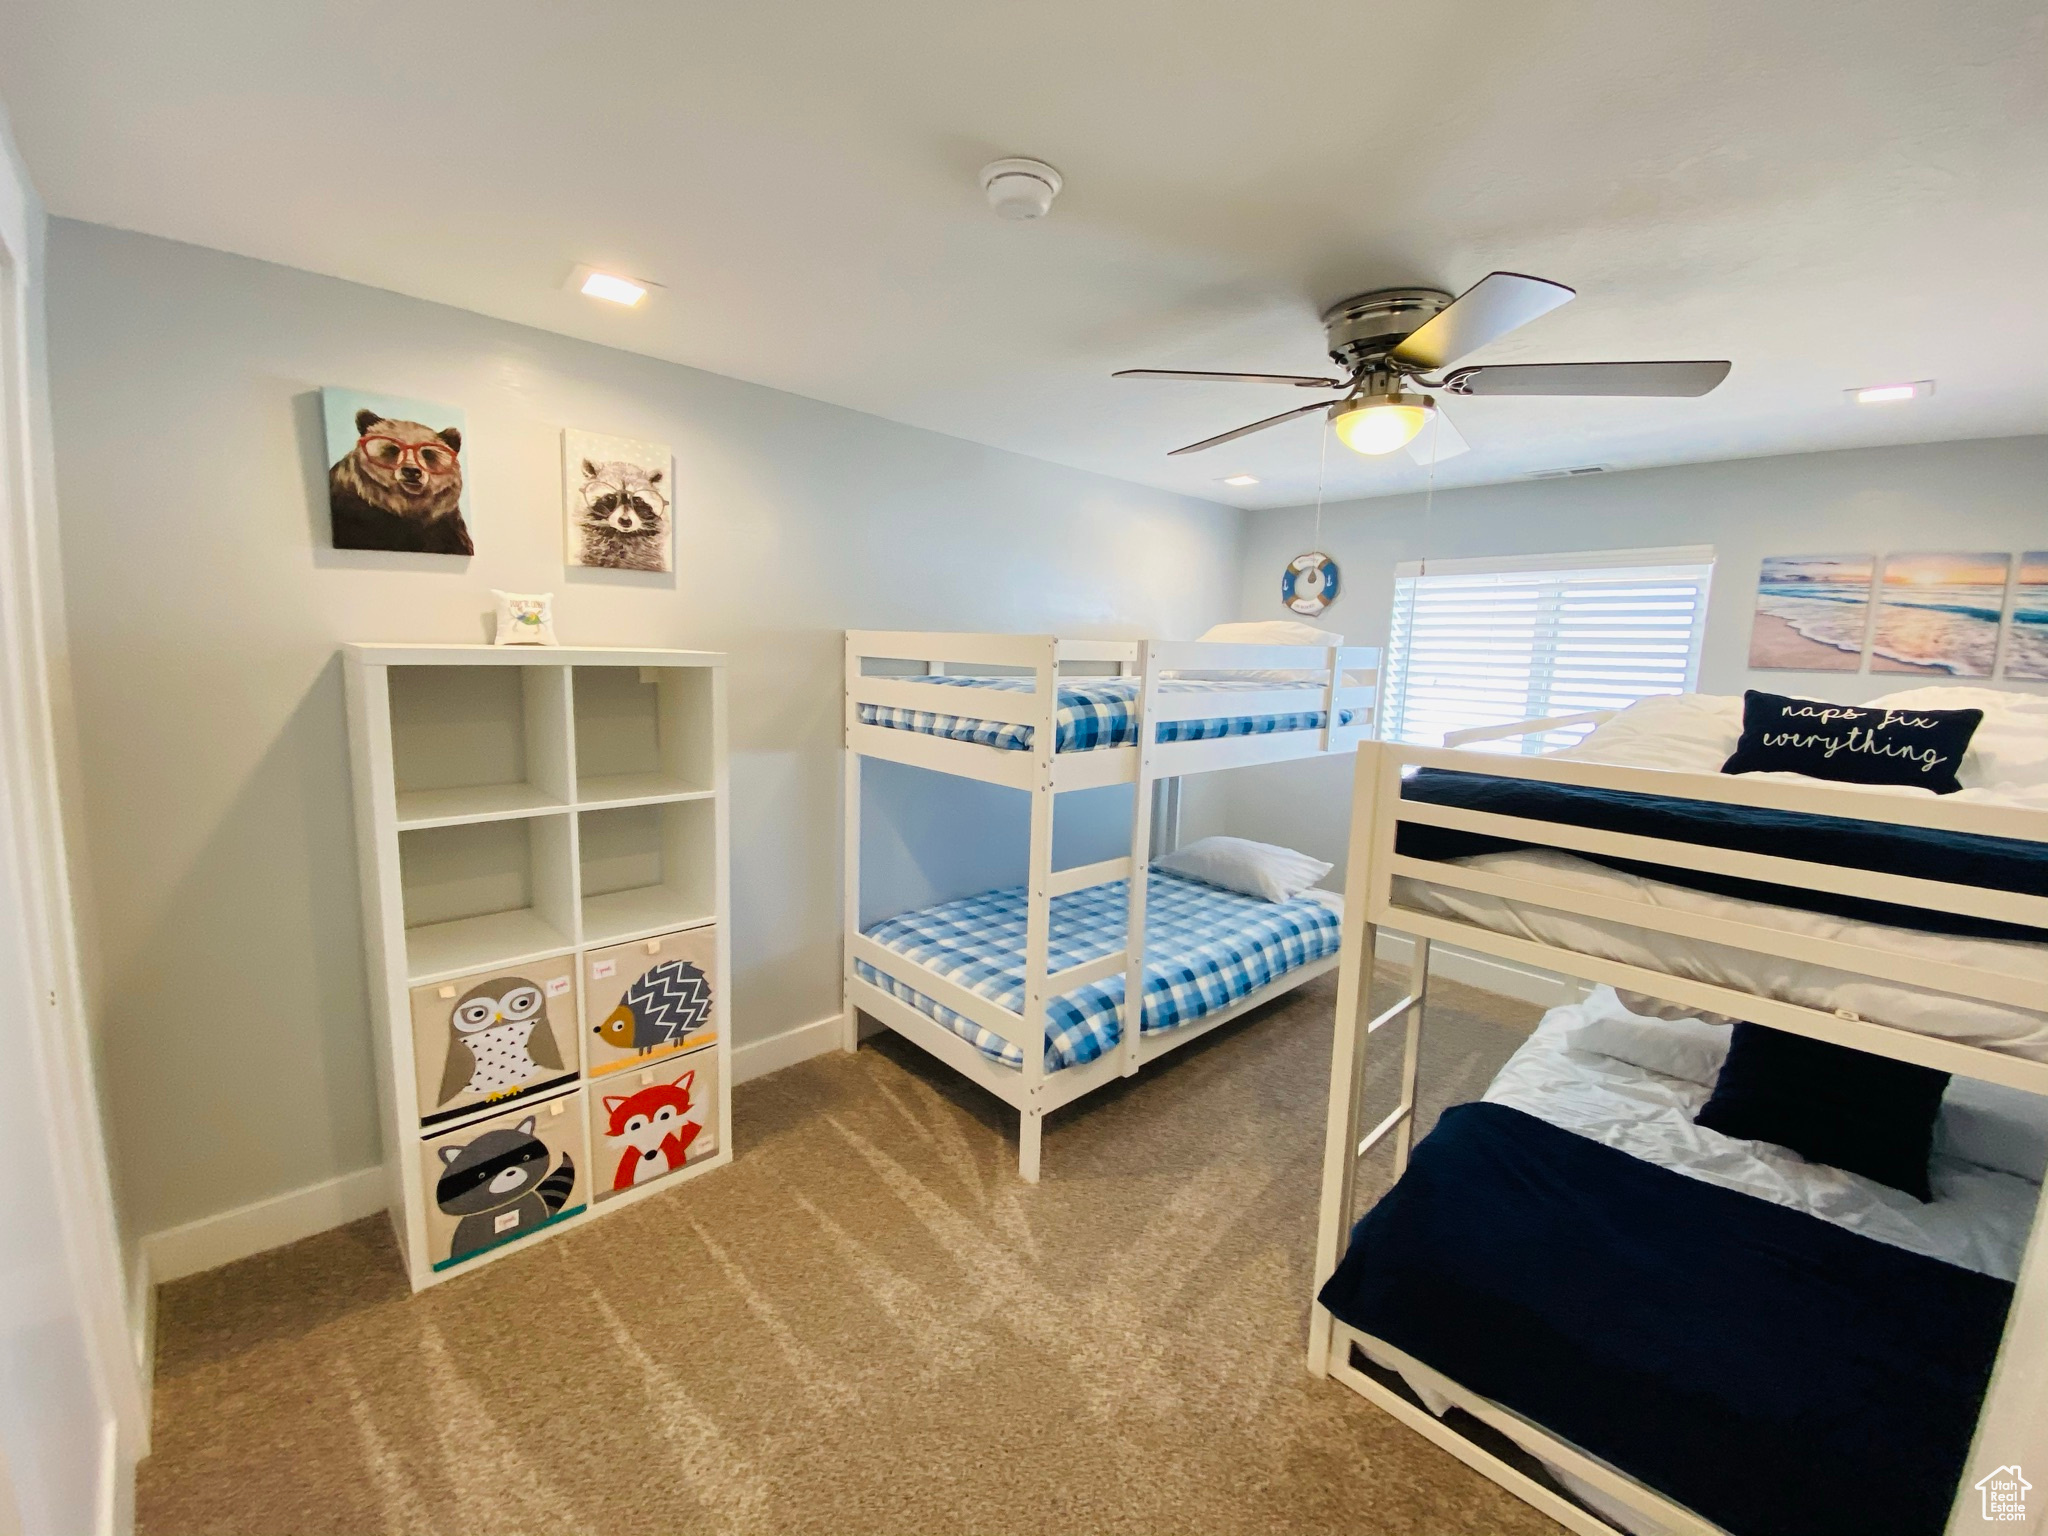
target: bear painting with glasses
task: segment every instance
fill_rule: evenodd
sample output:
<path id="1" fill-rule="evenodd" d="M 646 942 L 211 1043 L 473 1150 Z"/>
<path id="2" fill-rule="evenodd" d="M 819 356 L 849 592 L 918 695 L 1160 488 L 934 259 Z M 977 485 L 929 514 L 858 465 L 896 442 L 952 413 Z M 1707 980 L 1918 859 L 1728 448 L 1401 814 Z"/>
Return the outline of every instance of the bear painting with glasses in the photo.
<path id="1" fill-rule="evenodd" d="M 457 426 L 437 429 L 416 421 L 387 418 L 368 408 L 355 412 L 356 443 L 331 468 L 329 476 L 333 539 L 336 549 L 362 549 L 468 555 L 475 551 L 461 512 L 463 473 L 460 457 L 462 434 Z"/>

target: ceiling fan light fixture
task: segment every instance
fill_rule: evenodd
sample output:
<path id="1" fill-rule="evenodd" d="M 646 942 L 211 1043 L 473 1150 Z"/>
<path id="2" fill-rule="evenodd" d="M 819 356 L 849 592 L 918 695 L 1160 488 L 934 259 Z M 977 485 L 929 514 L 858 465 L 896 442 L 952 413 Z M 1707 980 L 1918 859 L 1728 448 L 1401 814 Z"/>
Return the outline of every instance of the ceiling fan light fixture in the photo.
<path id="1" fill-rule="evenodd" d="M 1340 440 L 1350 449 L 1366 456 L 1380 456 L 1399 450 L 1416 438 L 1434 413 L 1434 402 L 1427 396 L 1395 392 L 1359 396 L 1336 403 L 1330 410 L 1330 418 Z"/>

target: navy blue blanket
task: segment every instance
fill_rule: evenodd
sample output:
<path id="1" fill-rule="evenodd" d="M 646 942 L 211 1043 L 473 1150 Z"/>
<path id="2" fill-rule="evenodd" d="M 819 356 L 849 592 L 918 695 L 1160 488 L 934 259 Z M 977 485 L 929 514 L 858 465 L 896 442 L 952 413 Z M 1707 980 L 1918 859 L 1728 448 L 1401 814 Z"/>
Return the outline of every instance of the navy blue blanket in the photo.
<path id="1" fill-rule="evenodd" d="M 1740 1536 L 1933 1536 L 1942 1529 L 1965 1459 L 2012 1293 L 2010 1284 L 1869 1239 L 1808 1215 L 1649 1164 L 1503 1105 L 1452 1107 L 1415 1150 L 1405 1175 L 1355 1227 L 1351 1248 L 1320 1296 L 1333 1315 L 1545 1427 Z"/>
<path id="2" fill-rule="evenodd" d="M 2017 893 L 2048 896 L 2048 844 L 1825 816 L 1424 768 L 1404 781 L 1403 799 L 1894 874 L 1910 875 Z M 2004 922 L 1593 854 L 1576 855 L 1605 866 L 1701 891 L 1928 932 L 2048 942 L 2048 931 Z M 1396 833 L 1396 852 L 1415 858 L 1445 860 L 1536 846 L 1524 842 L 1415 823 L 1402 823 Z"/>

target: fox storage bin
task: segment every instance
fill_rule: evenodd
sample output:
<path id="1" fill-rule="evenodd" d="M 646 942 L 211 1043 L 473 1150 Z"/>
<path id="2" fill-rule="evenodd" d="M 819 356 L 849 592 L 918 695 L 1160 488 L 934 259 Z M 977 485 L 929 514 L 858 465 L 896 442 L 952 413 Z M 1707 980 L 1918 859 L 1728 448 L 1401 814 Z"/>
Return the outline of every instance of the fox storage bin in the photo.
<path id="1" fill-rule="evenodd" d="M 440 1126 L 476 1111 L 568 1086 L 578 1075 L 574 957 L 560 956 L 483 972 L 411 989 L 411 1014 L 421 1127 Z"/>
<path id="2" fill-rule="evenodd" d="M 648 1065 L 672 1055 L 712 1043 L 715 1038 L 718 933 L 714 924 L 590 951 L 586 957 L 583 980 L 585 1047 L 592 1077 Z"/>
<path id="3" fill-rule="evenodd" d="M 501 1115 L 484 1118 L 423 1142 L 424 1175 L 432 1192 L 427 1228 L 434 1270 L 442 1270 L 579 1214 L 587 1203 L 587 1180 L 579 1161 L 582 1136 L 579 1093 L 574 1091 L 548 1099 L 531 1101 Z"/>
<path id="4" fill-rule="evenodd" d="M 720 1149 L 718 1051 L 701 1048 L 672 1056 L 654 1067 L 614 1072 L 596 1081 L 587 1094 L 595 1199 L 605 1201 L 715 1156 Z"/>
<path id="5" fill-rule="evenodd" d="M 728 974 L 729 832 L 725 657 L 709 652 L 571 647 L 353 644 L 342 648 L 387 1200 L 414 1291 L 524 1251 L 527 1237 L 552 1235 L 645 1198 L 688 1199 L 668 1192 L 731 1161 L 730 1031 L 722 980 Z"/>

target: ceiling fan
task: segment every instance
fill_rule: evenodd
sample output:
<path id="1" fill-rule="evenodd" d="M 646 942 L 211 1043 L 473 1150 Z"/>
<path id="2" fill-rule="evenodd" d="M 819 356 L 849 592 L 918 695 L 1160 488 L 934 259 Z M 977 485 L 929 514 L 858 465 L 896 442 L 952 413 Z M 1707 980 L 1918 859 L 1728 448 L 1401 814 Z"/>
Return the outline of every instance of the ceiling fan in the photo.
<path id="1" fill-rule="evenodd" d="M 1699 397 L 1713 390 L 1732 369 L 1729 361 L 1667 361 L 1469 366 L 1426 377 L 1576 297 L 1569 286 L 1521 274 L 1493 271 L 1457 298 L 1440 290 L 1416 287 L 1373 290 L 1337 303 L 1322 315 L 1330 357 L 1346 377 L 1159 369 L 1122 369 L 1113 377 L 1274 383 L 1304 389 L 1344 391 L 1338 399 L 1316 401 L 1173 450 L 1169 457 L 1200 452 L 1313 412 L 1326 411 L 1341 441 L 1361 454 L 1380 455 L 1410 445 L 1436 412 L 1434 398 L 1405 389 L 1409 383 L 1455 395 Z M 1465 445 L 1439 416 L 1438 433 L 1461 452 Z"/>

